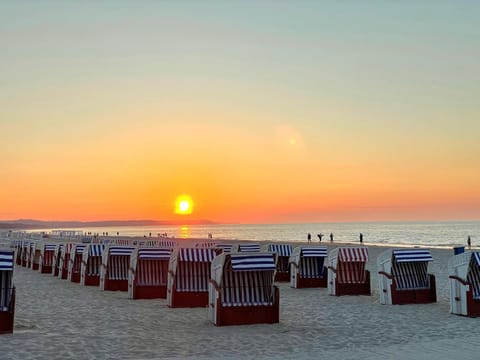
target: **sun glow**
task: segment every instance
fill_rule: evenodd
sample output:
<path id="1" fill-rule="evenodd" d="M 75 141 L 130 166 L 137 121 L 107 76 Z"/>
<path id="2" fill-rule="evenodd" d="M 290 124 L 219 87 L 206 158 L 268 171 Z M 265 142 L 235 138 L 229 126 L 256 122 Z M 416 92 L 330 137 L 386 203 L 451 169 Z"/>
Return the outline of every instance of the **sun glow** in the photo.
<path id="1" fill-rule="evenodd" d="M 193 210 L 193 201 L 190 196 L 186 195 L 181 195 L 176 198 L 175 207 L 175 214 L 186 215 L 191 214 Z"/>

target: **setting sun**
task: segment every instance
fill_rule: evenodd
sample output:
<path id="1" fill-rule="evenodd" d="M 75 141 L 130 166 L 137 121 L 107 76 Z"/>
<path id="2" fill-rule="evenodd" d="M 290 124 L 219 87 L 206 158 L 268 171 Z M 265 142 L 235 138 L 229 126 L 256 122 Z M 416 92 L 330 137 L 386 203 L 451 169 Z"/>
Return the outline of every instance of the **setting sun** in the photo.
<path id="1" fill-rule="evenodd" d="M 193 209 L 193 202 L 190 196 L 186 195 L 181 195 L 177 197 L 175 204 L 175 212 L 176 214 L 187 215 L 192 213 Z"/>

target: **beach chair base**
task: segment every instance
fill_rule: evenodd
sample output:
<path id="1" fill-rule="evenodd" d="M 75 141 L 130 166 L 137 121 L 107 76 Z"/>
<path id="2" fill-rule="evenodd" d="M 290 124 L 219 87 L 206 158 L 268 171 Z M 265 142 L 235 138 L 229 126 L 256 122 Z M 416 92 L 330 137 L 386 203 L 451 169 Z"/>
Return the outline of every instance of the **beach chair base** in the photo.
<path id="1" fill-rule="evenodd" d="M 21 265 L 23 267 L 27 267 L 27 261 L 26 260 L 22 260 Z"/>
<path id="2" fill-rule="evenodd" d="M 371 295 L 370 276 L 369 271 L 366 271 L 366 283 L 339 283 L 336 280 L 335 287 L 335 296 L 352 295 Z"/>
<path id="3" fill-rule="evenodd" d="M 289 282 L 290 280 L 290 273 L 288 272 L 279 272 L 277 271 L 275 275 L 275 281 L 278 282 Z"/>
<path id="4" fill-rule="evenodd" d="M 58 268 L 54 268 L 56 269 L 52 270 L 53 274 L 54 277 L 58 277 L 59 273 L 59 269 Z"/>
<path id="5" fill-rule="evenodd" d="M 105 280 L 105 284 L 104 289 L 106 291 L 128 291 L 128 280 L 113 280 L 107 279 L 109 280 Z"/>
<path id="6" fill-rule="evenodd" d="M 171 296 L 171 303 L 168 304 L 168 306 L 173 308 L 190 307 L 208 307 L 208 291 L 196 292 L 180 292 L 173 289 Z"/>
<path id="7" fill-rule="evenodd" d="M 37 263 L 33 263 L 32 266 L 32 270 L 37 271 L 39 270 L 39 264 Z"/>
<path id="8" fill-rule="evenodd" d="M 138 286 L 138 285 L 133 287 L 133 299 L 152 299 L 161 298 L 165 299 L 167 296 L 167 286 Z"/>
<path id="9" fill-rule="evenodd" d="M 80 283 L 80 273 L 72 273 L 71 278 L 71 282 L 74 283 Z"/>
<path id="10" fill-rule="evenodd" d="M 96 276 L 89 275 L 85 276 L 85 281 L 84 286 L 99 286 L 100 284 L 100 276 Z"/>
<path id="11" fill-rule="evenodd" d="M 68 277 L 68 270 L 66 269 L 62 269 L 61 275 L 61 279 L 62 279 L 66 280 Z"/>
<path id="12" fill-rule="evenodd" d="M 215 326 L 239 325 L 258 324 L 262 323 L 267 324 L 279 323 L 279 289 L 275 285 L 274 290 L 274 300 L 273 305 L 263 306 L 252 306 L 230 307 L 222 307 L 220 298 L 217 298 L 216 309 L 217 313 Z M 213 304 L 209 305 L 213 307 Z"/>
<path id="13" fill-rule="evenodd" d="M 14 324 L 15 302 L 15 290 L 14 290 L 12 295 L 11 304 L 11 309 L 6 311 L 0 311 L 0 334 L 6 334 L 13 333 Z"/>
<path id="14" fill-rule="evenodd" d="M 303 278 L 299 276 L 301 275 L 297 275 L 297 288 L 327 288 L 328 283 L 327 281 L 327 277 L 325 276 L 322 278 Z"/>
<path id="15" fill-rule="evenodd" d="M 42 268 L 40 272 L 40 273 L 45 274 L 51 274 L 53 269 L 52 270 L 52 266 L 42 266 Z"/>
<path id="16" fill-rule="evenodd" d="M 409 304 L 420 304 L 433 303 L 437 301 L 436 295 L 436 291 L 435 276 L 430 274 L 430 289 L 404 290 L 397 290 L 393 283 L 391 287 L 392 304 L 396 305 Z"/>

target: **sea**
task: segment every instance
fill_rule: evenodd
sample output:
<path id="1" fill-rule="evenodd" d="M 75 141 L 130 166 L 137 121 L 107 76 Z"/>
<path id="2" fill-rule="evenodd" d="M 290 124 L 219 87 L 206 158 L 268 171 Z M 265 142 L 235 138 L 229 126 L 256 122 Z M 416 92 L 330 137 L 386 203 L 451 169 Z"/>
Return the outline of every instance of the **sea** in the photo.
<path id="1" fill-rule="evenodd" d="M 480 246 L 480 221 L 451 221 L 447 222 L 353 222 L 319 223 L 269 224 L 233 224 L 145 226 L 72 228 L 67 230 L 75 230 L 102 235 L 117 236 L 155 237 L 166 235 L 170 238 L 208 238 L 210 234 L 215 241 L 224 239 L 242 241 L 250 240 L 261 242 L 280 242 L 284 241 L 295 242 L 306 242 L 309 232 L 313 243 L 319 243 L 318 234 L 323 234 L 322 243 L 330 242 L 330 234 L 333 234 L 333 243 L 359 243 L 360 234 L 363 234 L 363 243 L 367 245 L 441 247 L 445 248 L 466 245 L 468 236 L 470 236 L 473 248 Z M 34 231 L 42 231 L 49 232 L 56 229 L 42 229 Z"/>

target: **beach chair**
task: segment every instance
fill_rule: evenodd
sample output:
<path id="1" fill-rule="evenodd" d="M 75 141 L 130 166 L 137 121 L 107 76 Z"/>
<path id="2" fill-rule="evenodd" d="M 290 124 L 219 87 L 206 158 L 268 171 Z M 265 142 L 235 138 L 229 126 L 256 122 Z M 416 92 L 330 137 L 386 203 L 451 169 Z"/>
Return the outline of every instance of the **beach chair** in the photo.
<path id="1" fill-rule="evenodd" d="M 18 240 L 16 241 L 15 252 L 15 256 L 16 264 L 19 266 L 23 265 L 22 264 L 22 259 L 23 245 L 24 241 L 20 240 Z"/>
<path id="2" fill-rule="evenodd" d="M 450 313 L 461 315 L 472 317 L 476 317 L 480 316 L 480 252 L 465 252 L 451 257 L 448 264 L 450 288 Z"/>
<path id="3" fill-rule="evenodd" d="M 208 315 L 210 320 L 217 326 L 228 325 L 239 325 L 265 323 L 279 323 L 279 292 L 278 287 L 274 286 L 274 281 L 276 266 L 276 253 L 253 253 L 247 254 L 233 253 L 218 255 L 211 264 L 211 279 L 209 285 L 209 296 Z"/>
<path id="4" fill-rule="evenodd" d="M 21 266 L 24 267 L 29 267 L 30 259 L 31 248 L 34 244 L 33 242 L 29 241 L 24 241 L 23 245 L 22 254 L 22 259 Z"/>
<path id="5" fill-rule="evenodd" d="M 290 284 L 292 288 L 312 288 L 316 287 L 327 288 L 327 269 L 325 261 L 328 255 L 327 248 L 320 246 L 299 246 L 294 249 L 290 258 L 291 272 Z"/>
<path id="6" fill-rule="evenodd" d="M 371 295 L 370 280 L 370 272 L 365 269 L 368 258 L 368 249 L 365 247 L 340 247 L 330 251 L 328 258 L 328 294 L 336 296 L 347 295 Z"/>
<path id="7" fill-rule="evenodd" d="M 54 277 L 58 277 L 60 270 L 60 262 L 63 250 L 64 244 L 60 243 L 62 244 L 58 244 L 55 250 L 53 258 L 52 269 L 52 274 Z"/>
<path id="8" fill-rule="evenodd" d="M 433 260 L 429 249 L 399 249 L 386 251 L 379 256 L 377 261 L 379 273 L 378 277 L 380 294 L 380 304 L 415 304 L 436 302 L 436 289 L 435 276 L 428 273 L 428 263 Z"/>
<path id="9" fill-rule="evenodd" d="M 59 266 L 58 277 L 62 279 L 67 279 L 68 277 L 68 267 L 70 259 L 70 255 L 73 247 L 76 244 L 72 243 L 65 243 L 61 250 L 59 261 Z"/>
<path id="10" fill-rule="evenodd" d="M 233 245 L 231 244 L 217 244 L 215 247 L 216 250 L 215 250 L 217 254 L 226 253 L 231 253 Z"/>
<path id="11" fill-rule="evenodd" d="M 249 253 L 260 252 L 261 247 L 260 244 L 253 244 L 247 243 L 249 244 L 236 244 L 232 246 L 232 248 L 231 252 L 234 253 Z"/>
<path id="12" fill-rule="evenodd" d="M 0 334 L 11 333 L 13 332 L 14 324 L 15 302 L 15 288 L 13 284 L 14 259 L 14 251 L 9 249 L 0 249 Z"/>
<path id="13" fill-rule="evenodd" d="M 263 251 L 275 253 L 277 261 L 276 266 L 275 281 L 280 282 L 286 282 L 290 281 L 290 265 L 289 261 L 292 253 L 292 246 L 288 244 L 283 244 L 273 243 L 262 247 Z"/>
<path id="14" fill-rule="evenodd" d="M 103 253 L 100 275 L 100 289 L 107 291 L 128 291 L 128 276 L 130 264 L 130 259 L 131 255 L 136 248 L 132 246 L 107 245 Z"/>
<path id="15" fill-rule="evenodd" d="M 44 243 L 41 249 L 39 263 L 39 272 L 42 273 L 51 274 L 52 272 L 55 251 L 57 247 L 57 244 L 52 244 Z"/>
<path id="16" fill-rule="evenodd" d="M 132 253 L 130 267 L 128 286 L 129 298 L 134 299 L 143 299 L 166 298 L 167 294 L 168 267 L 172 248 L 138 248 Z"/>
<path id="17" fill-rule="evenodd" d="M 68 280 L 74 283 L 80 283 L 81 277 L 81 266 L 83 255 L 84 249 L 85 251 L 86 245 L 84 244 L 75 244 L 72 248 L 68 266 Z"/>
<path id="18" fill-rule="evenodd" d="M 29 258 L 28 267 L 33 270 L 35 271 L 39 270 L 39 265 L 41 250 L 45 243 L 39 242 L 38 241 L 31 244 Z"/>
<path id="19" fill-rule="evenodd" d="M 100 272 L 102 261 L 102 255 L 106 245 L 97 243 L 93 243 L 88 245 L 87 245 L 83 252 L 82 257 L 80 272 L 80 284 L 84 286 L 100 286 Z"/>
<path id="20" fill-rule="evenodd" d="M 167 291 L 167 303 L 169 307 L 206 307 L 208 304 L 208 284 L 210 277 L 210 271 L 211 263 L 216 254 L 214 249 L 192 248 L 176 248 L 172 253 L 169 261 Z"/>

